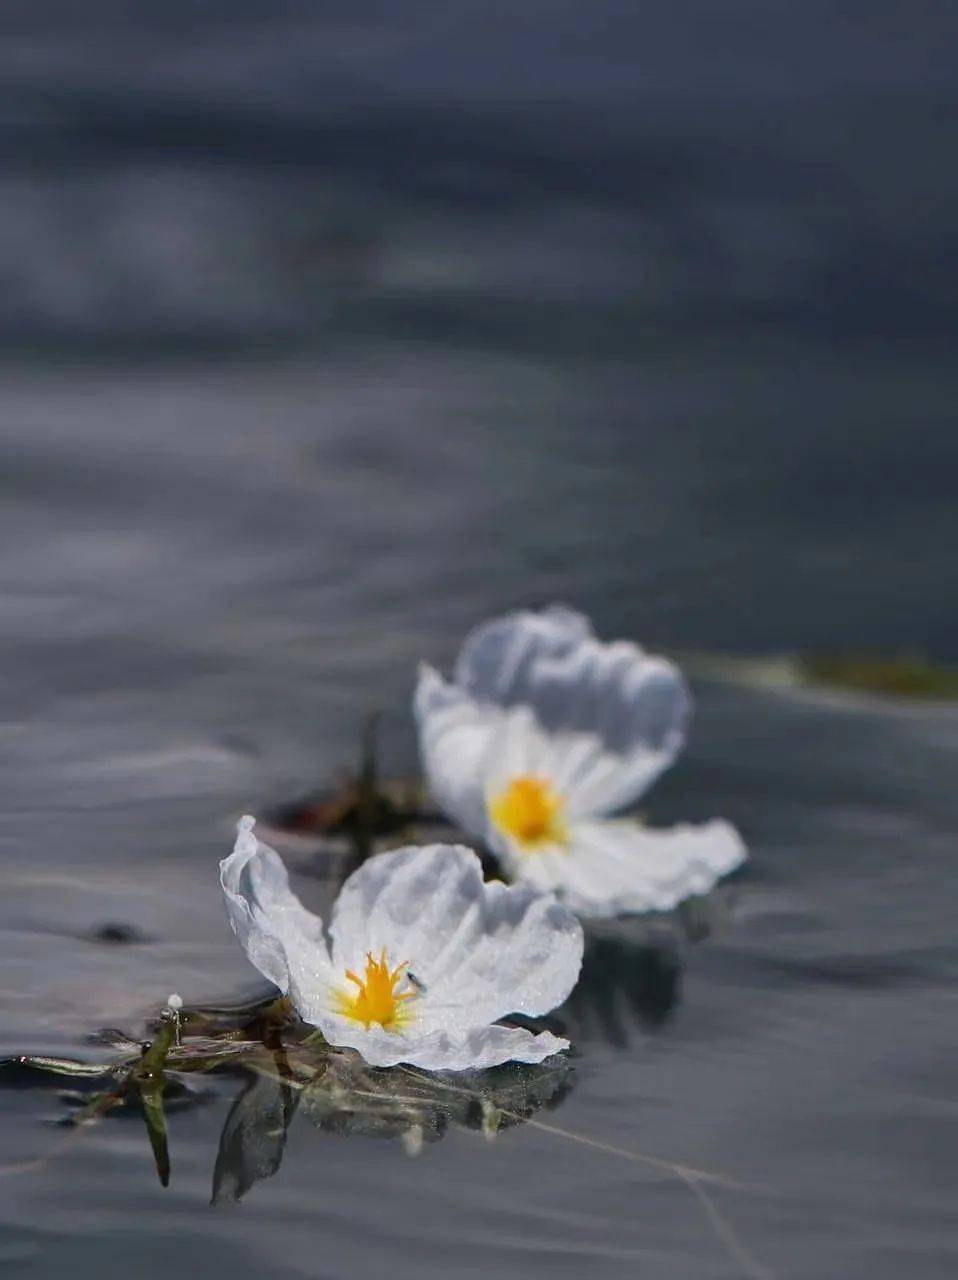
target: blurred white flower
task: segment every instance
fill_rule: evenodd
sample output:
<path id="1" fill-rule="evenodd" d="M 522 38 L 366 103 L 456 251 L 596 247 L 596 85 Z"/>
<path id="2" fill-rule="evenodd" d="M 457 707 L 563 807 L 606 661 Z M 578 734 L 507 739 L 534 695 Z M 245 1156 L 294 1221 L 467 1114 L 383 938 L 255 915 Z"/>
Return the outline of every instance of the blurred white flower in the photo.
<path id="1" fill-rule="evenodd" d="M 406 848 L 372 857 L 346 880 L 333 909 L 328 948 L 321 919 L 306 910 L 292 891 L 280 856 L 256 838 L 252 817 L 241 819 L 234 852 L 219 865 L 231 925 L 254 966 L 288 995 L 304 1021 L 319 1027 L 330 1044 L 353 1047 L 370 1065 L 385 1067 L 404 1062 L 429 1070 L 484 1068 L 511 1060 L 535 1064 L 569 1045 L 547 1031 L 540 1034 L 494 1024 L 508 1014 L 544 1015 L 567 998 L 579 974 L 583 945 L 581 926 L 567 908 L 528 885 L 484 884 L 479 859 L 461 845 Z"/>
<path id="2" fill-rule="evenodd" d="M 627 642 L 600 643 L 583 615 L 558 605 L 538 613 L 518 612 L 485 623 L 465 639 L 450 683 L 428 665 L 421 668 L 414 702 L 422 760 L 434 798 L 454 822 L 493 851 L 512 878 L 555 892 L 579 915 L 595 917 L 672 908 L 689 895 L 702 894 L 746 859 L 746 850 L 736 830 L 724 820 L 652 831 L 633 819 L 610 817 L 632 805 L 681 750 L 692 700 L 677 667 Z"/>

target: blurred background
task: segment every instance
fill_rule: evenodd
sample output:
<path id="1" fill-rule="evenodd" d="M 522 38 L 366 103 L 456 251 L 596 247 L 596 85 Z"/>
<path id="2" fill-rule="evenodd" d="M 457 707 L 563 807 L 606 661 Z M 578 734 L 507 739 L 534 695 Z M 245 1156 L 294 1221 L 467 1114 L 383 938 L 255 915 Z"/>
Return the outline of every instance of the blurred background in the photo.
<path id="1" fill-rule="evenodd" d="M 229 620 L 252 629 L 277 599 L 296 597 L 296 635 L 346 619 L 342 595 L 375 597 L 375 625 L 395 632 L 415 616 L 458 627 L 495 603 L 572 596 L 610 625 L 661 643 L 746 649 L 845 646 L 955 653 L 953 353 L 958 215 L 952 6 L 935 3 L 613 3 L 315 3 L 299 0 L 76 4 L 9 0 L 0 19 L 0 350 L 5 362 L 0 413 L 10 440 L 4 479 L 2 584 L 15 618 L 54 647 L 76 628 L 101 639 L 114 607 L 153 644 L 169 626 L 200 639 Z"/>
<path id="2" fill-rule="evenodd" d="M 163 693 L 144 751 L 212 751 L 219 765 L 243 736 L 232 720 L 237 684 L 266 736 L 325 717 L 317 758 L 371 705 L 401 708 L 418 658 L 445 660 L 467 626 L 505 607 L 565 599 L 592 614 L 600 630 L 671 650 L 915 652 L 946 659 L 958 652 L 955 547 L 957 188 L 952 6 L 775 2 L 653 7 L 613 3 L 316 3 L 299 0 L 70 4 L 9 2 L 0 18 L 0 415 L 6 440 L 0 513 L 3 664 L 12 714 L 72 714 L 83 700 L 107 738 L 131 722 L 119 700 Z"/>
<path id="3" fill-rule="evenodd" d="M 416 771 L 407 700 L 419 659 L 448 665 L 466 628 L 503 609 L 563 600 L 590 613 L 603 637 L 628 636 L 669 654 L 871 651 L 958 657 L 956 555 L 958 192 L 954 5 L 926 0 L 735 0 L 734 4 L 423 0 L 142 0 L 6 0 L 0 13 L 0 960 L 0 1048 L 90 1054 L 85 1037 L 100 1024 L 136 1030 L 172 989 L 191 999 L 236 991 L 253 976 L 226 930 L 214 871 L 240 811 L 260 812 L 329 780 L 355 759 L 363 714 L 380 708 L 385 771 Z M 699 949 L 640 953 L 668 997 L 629 1051 L 582 1030 L 583 1064 L 562 1120 L 592 1135 L 720 1169 L 769 1192 L 733 1206 L 753 1249 L 783 1276 L 952 1277 L 958 1239 L 942 1176 L 953 1163 L 948 993 L 958 972 L 953 925 L 958 727 L 952 708 L 819 701 L 704 681 L 691 750 L 652 800 L 656 820 L 732 818 L 751 844 L 752 867 L 734 927 Z M 204 1209 L 218 1123 L 194 1115 L 162 1210 L 142 1146 L 102 1132 L 41 1180 L 3 1181 L 7 1255 L 31 1274 L 166 1265 L 170 1223 L 211 1275 L 231 1256 L 261 1274 L 340 1275 L 580 1274 L 684 1280 L 740 1275 L 677 1190 L 635 1188 L 619 1167 L 557 1160 L 543 1136 L 514 1135 L 501 1157 L 453 1144 L 413 1167 L 343 1144 L 331 1193 L 322 1150 L 307 1148 L 231 1226 Z M 30 1158 L 40 1142 L 34 1112 L 4 1095 L 5 1150 Z M 350 1232 L 356 1201 L 377 1191 L 389 1207 L 374 1234 Z M 316 1185 L 327 1260 L 317 1262 Z M 423 1203 L 442 1210 L 417 1236 Z"/>

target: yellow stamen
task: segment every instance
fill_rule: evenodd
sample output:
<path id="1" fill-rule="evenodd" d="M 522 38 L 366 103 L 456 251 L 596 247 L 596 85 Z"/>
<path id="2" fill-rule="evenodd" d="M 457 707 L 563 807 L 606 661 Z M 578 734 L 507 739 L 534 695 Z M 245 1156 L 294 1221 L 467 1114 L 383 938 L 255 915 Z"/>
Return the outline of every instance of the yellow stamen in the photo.
<path id="1" fill-rule="evenodd" d="M 533 851 L 545 844 L 566 844 L 567 832 L 562 812 L 563 801 L 547 780 L 529 775 L 522 775 L 513 779 L 501 793 L 490 801 L 489 810 L 492 820 L 509 837 L 528 851 Z"/>
<path id="2" fill-rule="evenodd" d="M 367 952 L 365 973 L 362 978 L 349 969 L 345 974 L 346 979 L 359 989 L 355 994 L 345 989 L 336 994 L 336 1006 L 338 1012 L 363 1024 L 367 1028 L 375 1022 L 388 1031 L 398 1031 L 409 1019 L 410 1013 L 402 1004 L 417 995 L 416 991 L 396 992 L 408 962 L 403 962 L 390 971 L 384 948 L 378 961 L 371 952 Z"/>

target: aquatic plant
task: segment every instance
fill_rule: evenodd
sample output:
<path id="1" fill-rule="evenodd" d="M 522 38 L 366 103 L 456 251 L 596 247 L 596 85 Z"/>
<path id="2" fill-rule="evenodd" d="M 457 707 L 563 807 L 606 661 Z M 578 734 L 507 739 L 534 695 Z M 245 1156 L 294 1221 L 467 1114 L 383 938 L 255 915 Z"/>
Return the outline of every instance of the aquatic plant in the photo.
<path id="1" fill-rule="evenodd" d="M 430 666 L 421 667 L 414 703 L 422 760 L 432 794 L 450 818 L 494 853 L 511 878 L 559 894 L 571 909 L 586 917 L 671 909 L 688 896 L 704 893 L 746 859 L 744 844 L 735 829 L 723 820 L 656 830 L 617 815 L 630 808 L 682 749 L 692 700 L 676 666 L 625 641 L 608 644 L 597 641 L 585 616 L 559 605 L 538 612 L 516 612 L 486 623 L 468 636 L 456 660 L 453 681 L 446 681 Z"/>
<path id="2" fill-rule="evenodd" d="M 431 1070 L 460 1070 L 489 1067 L 507 1061 L 538 1062 L 569 1047 L 568 1042 L 545 1030 L 537 1034 L 498 1022 L 508 1014 L 543 1015 L 566 999 L 579 973 L 583 947 L 582 927 L 567 909 L 529 885 L 485 884 L 477 855 L 464 847 L 439 845 L 403 849 L 371 857 L 346 880 L 333 909 L 328 947 L 320 919 L 305 909 L 291 890 L 280 855 L 257 839 L 252 817 L 241 819 L 234 852 L 221 863 L 221 880 L 231 924 L 253 965 L 288 996 L 304 1021 L 318 1027 L 330 1045 L 354 1047 L 370 1065 L 385 1067 L 404 1062 Z"/>
<path id="3" fill-rule="evenodd" d="M 0 1060 L 0 1087 L 58 1088 L 69 1132 L 45 1155 L 19 1166 L 0 1166 L 0 1174 L 36 1171 L 74 1144 L 86 1129 L 107 1117 L 142 1117 L 160 1183 L 168 1186 L 172 1169 L 167 1114 L 215 1101 L 218 1095 L 205 1082 L 236 1076 L 242 1083 L 224 1122 L 213 1173 L 213 1201 L 238 1200 L 258 1181 L 276 1174 L 282 1162 L 287 1132 L 297 1114 L 325 1133 L 400 1140 L 411 1156 L 443 1136 L 450 1126 L 476 1130 L 489 1138 L 532 1117 L 541 1107 L 558 1105 L 570 1087 L 571 1062 L 562 1054 L 538 1064 L 509 1063 L 482 1071 L 457 1072 L 454 1076 L 402 1067 L 371 1068 L 355 1050 L 332 1047 L 296 1014 L 287 997 L 270 998 L 228 1008 L 187 1008 L 174 996 L 153 1028 L 152 1038 L 142 1043 L 114 1031 L 96 1037 L 111 1052 L 107 1061 L 92 1062 L 28 1054 Z"/>
<path id="4" fill-rule="evenodd" d="M 166 1007 L 145 1043 L 111 1030 L 96 1037 L 111 1053 L 106 1061 L 88 1062 L 67 1058 L 23 1055 L 0 1060 L 0 1087 L 40 1089 L 54 1084 L 67 1108 L 67 1133 L 41 1155 L 15 1164 L 0 1164 L 0 1177 L 38 1173 L 70 1150 L 91 1127 L 108 1118 L 143 1118 L 159 1182 L 169 1185 L 172 1168 L 167 1114 L 212 1102 L 219 1095 L 206 1084 L 225 1077 L 242 1081 L 223 1124 L 212 1174 L 212 1202 L 239 1201 L 259 1181 L 274 1176 L 281 1168 L 289 1129 L 298 1115 L 323 1135 L 398 1140 L 412 1157 L 455 1126 L 494 1140 L 503 1130 L 523 1124 L 586 1152 L 612 1157 L 680 1181 L 695 1199 L 722 1247 L 749 1280 L 772 1280 L 771 1272 L 752 1256 L 714 1198 L 714 1191 L 738 1185 L 721 1175 L 601 1141 L 542 1119 L 539 1113 L 562 1103 L 572 1084 L 571 1064 L 564 1054 L 537 1064 L 507 1063 L 484 1071 L 430 1072 L 403 1065 L 385 1069 L 370 1067 L 355 1050 L 336 1048 L 297 1017 L 287 997 L 270 997 L 251 1004 L 220 1008 Z"/>

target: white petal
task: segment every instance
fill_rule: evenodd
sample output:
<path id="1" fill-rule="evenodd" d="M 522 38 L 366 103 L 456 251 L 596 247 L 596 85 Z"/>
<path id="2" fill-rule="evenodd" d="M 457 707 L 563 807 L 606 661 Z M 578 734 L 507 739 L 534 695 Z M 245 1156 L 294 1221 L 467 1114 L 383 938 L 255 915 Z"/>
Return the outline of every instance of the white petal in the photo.
<path id="1" fill-rule="evenodd" d="M 506 705 L 526 700 L 525 683 L 530 664 L 544 657 L 563 657 L 593 635 L 591 624 L 585 616 L 563 605 L 553 605 L 538 613 L 520 611 L 491 620 L 474 629 L 463 642 L 454 670 L 455 682 L 480 700 Z"/>
<path id="2" fill-rule="evenodd" d="M 481 706 L 529 707 L 544 733 L 552 737 L 552 775 L 577 815 L 606 815 L 632 804 L 682 749 L 691 699 L 678 668 L 664 659 L 649 655 L 630 642 L 601 643 L 594 638 L 586 618 L 558 605 L 539 613 L 517 612 L 483 625 L 466 639 L 456 665 L 456 683 Z M 473 769 L 492 757 L 476 755 L 468 763 Z"/>
<path id="3" fill-rule="evenodd" d="M 424 982 L 431 978 L 427 962 L 433 952 L 443 952 L 449 941 L 461 935 L 467 942 L 478 936 L 482 894 L 481 869 L 475 854 L 462 846 L 435 845 L 400 849 L 371 857 L 347 879 L 334 906 L 330 930 L 334 963 L 338 969 L 360 966 L 365 954 L 385 948 L 394 964 L 406 960 Z"/>
<path id="4" fill-rule="evenodd" d="M 732 825 L 718 819 L 700 826 L 682 825 L 663 830 L 651 830 L 631 821 L 580 821 L 571 828 L 569 849 L 563 854 L 517 854 L 512 863 L 514 873 L 544 889 L 554 889 L 571 909 L 585 917 L 603 917 L 632 912 L 668 911 L 689 896 L 707 893 L 720 878 L 740 866 L 747 856 L 742 839 Z"/>
<path id="5" fill-rule="evenodd" d="M 422 762 L 432 796 L 443 811 L 467 832 L 479 839 L 484 835 L 486 821 L 484 792 L 482 782 L 491 745 L 502 725 L 502 713 L 494 707 L 481 705 L 455 686 L 444 681 L 435 670 L 423 664 L 420 669 L 414 703 Z"/>
<path id="6" fill-rule="evenodd" d="M 366 1029 L 348 1019 L 340 1019 L 323 1026 L 324 1034 L 331 1043 L 356 1049 L 371 1066 L 389 1067 L 404 1063 L 431 1071 L 456 1071 L 488 1068 L 509 1061 L 537 1063 L 569 1047 L 569 1042 L 546 1032 L 535 1035 L 523 1029 L 493 1025 L 476 1027 L 465 1031 L 433 1030 L 425 1034 L 388 1032 L 377 1026 Z"/>
<path id="7" fill-rule="evenodd" d="M 584 942 L 581 925 L 570 910 L 529 883 L 507 886 L 498 881 L 484 886 L 483 937 L 469 949 L 451 949 L 436 960 L 437 975 L 429 991 L 429 1003 L 441 1014 L 454 1006 L 466 1009 L 471 1021 L 492 1021 L 513 1012 L 536 1016 L 550 1012 L 567 998 L 579 977 Z"/>
<path id="8" fill-rule="evenodd" d="M 568 845 L 558 843 L 538 846 L 531 852 L 500 834 L 496 849 L 498 859 L 511 881 L 529 884 L 541 893 L 554 894 L 565 902 L 565 879 L 570 857 Z"/>
<path id="9" fill-rule="evenodd" d="M 407 963 L 420 995 L 406 1007 L 421 1031 L 439 1028 L 460 1035 L 511 1013 L 545 1014 L 562 1002 L 574 986 L 581 964 L 583 942 L 581 926 L 569 910 L 528 885 L 483 884 L 480 861 L 470 849 L 438 845 L 384 853 L 371 858 L 348 879 L 335 905 L 331 927 L 334 965 L 338 971 L 360 968 L 367 950 L 376 955 L 384 948 L 391 964 Z"/>
<path id="10" fill-rule="evenodd" d="M 565 755 L 565 741 L 543 732 L 530 707 L 518 706 L 498 712 L 500 718 L 484 768 L 484 820 L 488 826 L 488 804 L 516 777 L 532 775 L 551 781 L 556 779 L 559 767 Z"/>
<path id="11" fill-rule="evenodd" d="M 601 744 L 592 736 L 572 742 L 565 735 L 548 735 L 540 728 L 531 709 L 522 705 L 507 709 L 477 702 L 456 686 L 443 680 L 434 669 L 422 664 L 413 707 L 419 727 L 420 751 L 431 794 L 443 810 L 463 831 L 502 854 L 503 837 L 489 821 L 489 805 L 514 778 L 529 774 L 555 781 L 557 791 L 565 791 L 564 777 L 575 777 L 577 763 L 601 753 Z"/>
<path id="12" fill-rule="evenodd" d="M 256 838 L 253 818 L 247 816 L 240 821 L 233 853 L 220 863 L 220 877 L 231 925 L 252 964 L 292 999 L 302 1016 L 309 1022 L 319 999 L 324 1002 L 331 975 L 330 964 L 320 918 L 304 908 L 290 888 L 287 872 L 278 854 Z"/>

